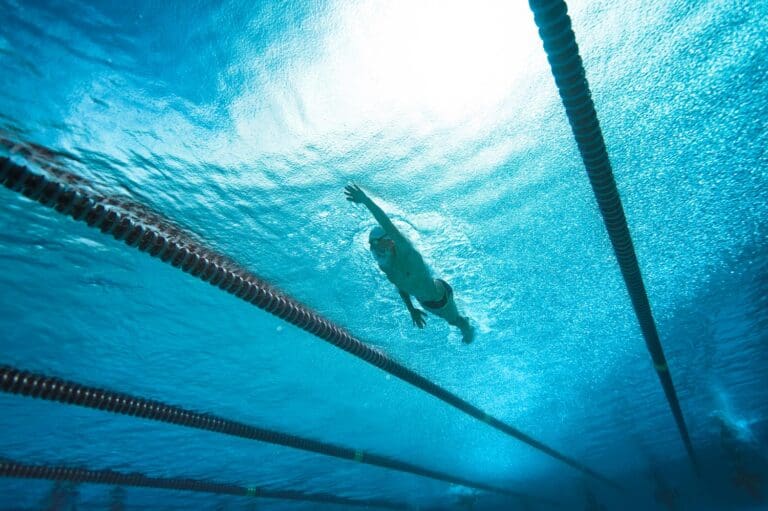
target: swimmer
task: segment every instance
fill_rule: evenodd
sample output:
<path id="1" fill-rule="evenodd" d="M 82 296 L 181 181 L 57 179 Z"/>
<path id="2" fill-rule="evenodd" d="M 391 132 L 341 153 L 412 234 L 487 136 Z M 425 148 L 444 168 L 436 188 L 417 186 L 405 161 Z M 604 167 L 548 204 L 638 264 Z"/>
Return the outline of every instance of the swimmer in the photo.
<path id="1" fill-rule="evenodd" d="M 414 306 L 410 298 L 414 296 L 424 309 L 434 315 L 442 318 L 461 331 L 463 343 L 472 343 L 474 336 L 474 330 L 466 316 L 462 316 L 457 310 L 451 286 L 443 280 L 433 278 L 421 255 L 407 238 L 398 230 L 380 207 L 373 202 L 359 186 L 352 184 L 345 187 L 346 198 L 351 202 L 364 205 L 372 214 L 379 225 L 373 228 L 369 235 L 370 250 L 379 267 L 396 287 L 416 327 L 423 328 L 426 323 L 426 314 Z"/>
<path id="2" fill-rule="evenodd" d="M 766 500 L 763 493 L 763 481 L 758 466 L 762 465 L 756 446 L 748 429 L 742 431 L 722 412 L 717 412 L 713 414 L 718 423 L 720 430 L 720 442 L 722 450 L 727 456 L 732 473 L 732 481 L 733 486 L 748 493 L 755 502 L 762 503 Z"/>

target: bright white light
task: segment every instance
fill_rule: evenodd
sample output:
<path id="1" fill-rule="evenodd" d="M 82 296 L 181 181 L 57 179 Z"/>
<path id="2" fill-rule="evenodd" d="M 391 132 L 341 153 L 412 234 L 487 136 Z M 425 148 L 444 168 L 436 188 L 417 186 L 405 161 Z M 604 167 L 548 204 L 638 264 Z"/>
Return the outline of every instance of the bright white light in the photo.
<path id="1" fill-rule="evenodd" d="M 419 114 L 443 120 L 453 120 L 497 103 L 510 93 L 514 81 L 525 69 L 525 65 L 534 48 L 539 44 L 531 14 L 524 3 L 506 0 L 466 1 L 417 0 L 380 2 L 376 1 L 350 5 L 342 12 L 340 29 L 329 38 L 334 74 L 328 77 L 344 88 L 349 102 L 369 113 Z"/>
<path id="2" fill-rule="evenodd" d="M 532 15 L 526 2 L 513 0 L 409 0 L 365 0 L 337 4 L 329 18 L 322 20 L 316 41 L 307 38 L 318 31 L 291 34 L 289 42 L 284 39 L 275 54 L 285 54 L 285 67 L 265 85 L 265 90 L 254 91 L 234 102 L 232 112 L 239 137 L 265 150 L 282 152 L 291 141 L 325 146 L 326 137 L 342 152 L 345 139 L 364 139 L 372 134 L 395 131 L 417 136 L 469 122 L 476 124 L 481 117 L 493 114 L 500 104 L 514 94 L 516 83 L 527 75 L 532 60 L 543 61 Z"/>

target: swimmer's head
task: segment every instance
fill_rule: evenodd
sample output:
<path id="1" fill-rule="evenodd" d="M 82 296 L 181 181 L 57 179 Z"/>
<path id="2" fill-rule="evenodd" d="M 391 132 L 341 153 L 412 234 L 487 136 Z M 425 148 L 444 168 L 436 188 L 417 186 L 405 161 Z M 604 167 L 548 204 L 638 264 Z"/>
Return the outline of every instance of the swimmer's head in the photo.
<path id="1" fill-rule="evenodd" d="M 369 243 L 372 245 L 378 240 L 386 236 L 385 230 L 381 226 L 377 225 L 372 228 L 369 234 Z"/>
<path id="2" fill-rule="evenodd" d="M 383 228 L 379 226 L 375 226 L 369 233 L 369 240 L 370 250 L 380 265 L 385 264 L 390 260 L 394 252 L 394 241 L 388 236 Z"/>

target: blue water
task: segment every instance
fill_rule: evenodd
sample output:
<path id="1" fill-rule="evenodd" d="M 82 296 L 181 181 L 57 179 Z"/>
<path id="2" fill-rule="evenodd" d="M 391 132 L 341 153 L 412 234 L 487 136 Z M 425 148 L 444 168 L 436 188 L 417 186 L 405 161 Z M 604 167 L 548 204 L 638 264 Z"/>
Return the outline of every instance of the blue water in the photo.
<path id="1" fill-rule="evenodd" d="M 722 444 L 719 422 L 729 423 L 755 472 L 768 482 L 768 63 L 768 1 L 573 0 L 569 7 L 653 310 L 703 475 L 694 476 L 644 343 L 525 1 L 361 1 L 252 2 L 242 1 L 134 2 L 0 0 L 0 128 L 5 136 L 68 152 L 68 169 L 108 191 L 148 206 L 385 353 L 482 409 L 622 483 L 625 494 L 599 483 L 300 330 L 9 190 L 0 189 L 0 362 L 385 455 L 472 479 L 558 500 L 564 509 L 585 509 L 588 492 L 609 509 L 666 509 L 653 496 L 662 484 L 678 492 L 677 509 L 768 509 L 733 482 L 732 462 Z M 407 474 L 251 441 L 47 402 L 0 394 L 0 458 L 199 479 L 402 501 L 419 509 L 519 509 L 520 502 Z M 419 248 L 436 274 L 448 281 L 479 332 L 472 346 L 434 316 L 423 331 L 414 328 L 395 290 L 376 267 L 366 247 L 373 218 L 344 200 L 343 187 L 351 181 L 363 186 Z M 126 487 L 125 509 L 335 509 L 330 506 Z M 115 498 L 109 486 L 82 485 L 68 491 L 66 507 L 52 506 L 54 482 L 0 479 L 1 509 L 106 509 Z"/>

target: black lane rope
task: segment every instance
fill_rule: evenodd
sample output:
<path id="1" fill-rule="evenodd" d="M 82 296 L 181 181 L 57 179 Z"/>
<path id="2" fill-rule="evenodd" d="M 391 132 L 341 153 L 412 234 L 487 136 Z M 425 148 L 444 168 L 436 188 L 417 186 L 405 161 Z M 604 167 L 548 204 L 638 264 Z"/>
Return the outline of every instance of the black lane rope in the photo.
<path id="1" fill-rule="evenodd" d="M 184 241 L 174 234 L 165 232 L 162 227 L 145 221 L 124 208 L 118 200 L 100 196 L 81 186 L 62 180 L 63 172 L 59 170 L 57 179 L 33 172 L 26 166 L 17 164 L 7 157 L 0 157 L 0 181 L 6 187 L 72 218 L 80 221 L 159 259 L 268 312 L 428 393 L 461 411 L 592 477 L 620 489 L 619 485 L 574 459 L 563 454 L 508 424 L 488 415 L 480 409 L 390 358 L 379 350 L 364 343 L 333 323 L 277 290 L 253 274 L 231 265 L 226 258 L 207 249 Z M 73 178 L 82 184 L 83 178 Z"/>
<path id="2" fill-rule="evenodd" d="M 553 504 L 557 504 L 549 499 L 534 497 L 507 489 L 472 481 L 398 460 L 357 449 L 332 444 L 250 425 L 213 415 L 196 412 L 161 402 L 94 387 L 0 365 L 0 391 L 10 394 L 20 395 L 126 415 L 244 438 L 279 445 L 399 471 L 473 488 Z"/>
<path id="3" fill-rule="evenodd" d="M 562 0 L 529 0 L 556 84 L 594 192 L 646 344 L 675 420 L 686 450 L 694 467 L 698 472 L 698 464 L 658 333 L 619 195 L 583 65 L 567 11 L 566 3 Z"/>
<path id="4" fill-rule="evenodd" d="M 102 484 L 175 490 L 258 498 L 313 502 L 360 507 L 372 507 L 397 510 L 405 510 L 410 508 L 404 503 L 396 502 L 380 499 L 352 499 L 325 493 L 311 493 L 295 490 L 285 490 L 271 489 L 253 486 L 247 487 L 233 484 L 186 478 L 168 478 L 152 477 L 139 473 L 126 473 L 109 470 L 95 470 L 64 466 L 28 464 L 12 460 L 0 460 L 0 477 L 31 479 L 41 479 L 79 483 Z"/>

